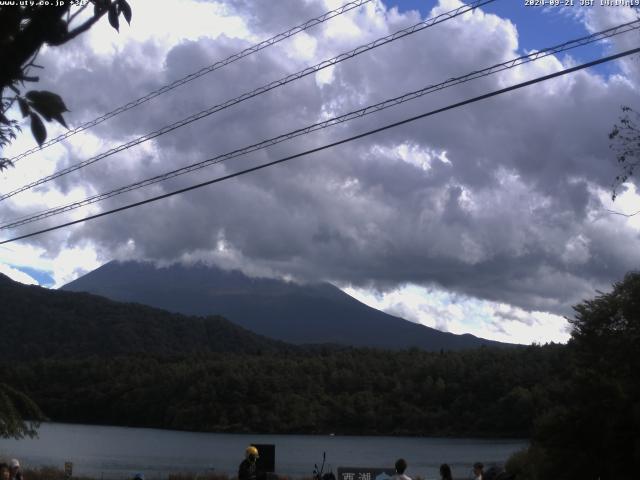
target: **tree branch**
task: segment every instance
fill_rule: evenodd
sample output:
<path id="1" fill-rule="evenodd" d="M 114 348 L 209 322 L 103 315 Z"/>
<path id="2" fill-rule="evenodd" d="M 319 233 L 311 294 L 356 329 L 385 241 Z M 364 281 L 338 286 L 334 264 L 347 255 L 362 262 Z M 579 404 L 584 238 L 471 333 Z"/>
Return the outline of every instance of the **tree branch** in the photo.
<path id="1" fill-rule="evenodd" d="M 90 29 L 104 14 L 108 12 L 109 7 L 112 5 L 110 1 L 109 5 L 100 12 L 96 14 L 81 25 L 70 31 L 59 42 L 51 45 L 58 45 L 63 44 Z"/>

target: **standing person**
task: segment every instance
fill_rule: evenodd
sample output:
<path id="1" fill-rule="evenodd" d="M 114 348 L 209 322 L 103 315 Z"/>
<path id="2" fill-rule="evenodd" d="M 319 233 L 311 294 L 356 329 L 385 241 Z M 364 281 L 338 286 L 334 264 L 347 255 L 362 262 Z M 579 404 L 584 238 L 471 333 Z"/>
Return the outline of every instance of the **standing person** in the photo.
<path id="1" fill-rule="evenodd" d="M 484 466 L 481 462 L 476 462 L 473 466 L 473 468 L 474 480 L 483 480 L 484 473 L 483 468 L 484 470 Z"/>
<path id="2" fill-rule="evenodd" d="M 450 466 L 447 464 L 443 464 L 440 466 L 439 473 L 440 471 L 441 480 L 452 480 L 452 474 Z"/>
<path id="3" fill-rule="evenodd" d="M 10 479 L 13 480 L 23 480 L 23 476 L 20 464 L 18 460 L 14 458 L 15 459 L 11 459 L 9 464 L 10 470 Z"/>
<path id="4" fill-rule="evenodd" d="M 257 480 L 257 475 L 256 462 L 259 457 L 258 449 L 255 446 L 251 445 L 246 448 L 245 453 L 245 459 L 239 464 L 238 480 Z"/>
<path id="5" fill-rule="evenodd" d="M 395 462 L 395 475 L 391 477 L 392 479 L 393 480 L 411 480 L 411 478 L 404 474 L 405 471 L 407 467 L 407 463 L 402 457 Z"/>
<path id="6" fill-rule="evenodd" d="M 10 480 L 11 472 L 10 474 L 10 469 L 8 464 L 3 462 L 4 463 L 0 463 L 0 480 Z"/>

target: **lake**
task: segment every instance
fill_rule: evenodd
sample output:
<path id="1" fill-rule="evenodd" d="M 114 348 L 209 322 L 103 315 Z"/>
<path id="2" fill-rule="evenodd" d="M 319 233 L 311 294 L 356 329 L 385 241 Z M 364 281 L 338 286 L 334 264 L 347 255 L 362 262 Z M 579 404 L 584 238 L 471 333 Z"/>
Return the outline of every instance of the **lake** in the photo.
<path id="1" fill-rule="evenodd" d="M 10 458 L 17 457 L 25 467 L 50 466 L 63 467 L 65 461 L 73 461 L 73 475 L 112 479 L 130 478 L 137 472 L 143 472 L 149 478 L 165 478 L 170 472 L 219 472 L 236 475 L 238 464 L 242 460 L 246 446 L 252 443 L 275 445 L 277 474 L 293 476 L 311 476 L 315 463 L 321 465 L 323 452 L 326 452 L 325 472 L 343 466 L 392 467 L 397 458 L 404 457 L 409 465 L 407 475 L 436 479 L 440 463 L 450 463 L 455 478 L 469 478 L 471 466 L 476 460 L 486 464 L 503 463 L 511 454 L 527 445 L 525 440 L 452 439 L 448 438 L 305 435 L 265 435 L 198 433 L 151 429 L 47 423 L 41 426 L 38 439 L 12 440 L 0 439 L 0 457 Z"/>

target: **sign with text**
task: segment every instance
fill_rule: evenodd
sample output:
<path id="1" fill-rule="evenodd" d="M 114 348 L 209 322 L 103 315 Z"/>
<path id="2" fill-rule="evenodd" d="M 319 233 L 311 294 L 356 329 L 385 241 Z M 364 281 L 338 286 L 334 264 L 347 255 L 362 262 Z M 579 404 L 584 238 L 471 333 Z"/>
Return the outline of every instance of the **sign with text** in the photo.
<path id="1" fill-rule="evenodd" d="M 380 468 L 358 467 L 338 467 L 337 472 L 338 470 L 337 480 L 389 480 L 395 473 L 395 468 Z"/>

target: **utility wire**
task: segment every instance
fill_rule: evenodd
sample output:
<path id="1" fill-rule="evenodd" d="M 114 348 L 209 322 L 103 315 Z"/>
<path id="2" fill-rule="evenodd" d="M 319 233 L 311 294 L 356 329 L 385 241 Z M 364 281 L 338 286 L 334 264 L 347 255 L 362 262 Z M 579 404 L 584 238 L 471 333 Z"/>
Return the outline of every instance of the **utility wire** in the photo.
<path id="1" fill-rule="evenodd" d="M 216 164 L 322 129 L 368 115 L 413 100 L 422 96 L 479 78 L 484 77 L 555 54 L 628 32 L 640 29 L 640 19 L 584 37 L 551 47 L 479 70 L 460 77 L 455 77 L 440 83 L 422 88 L 333 118 L 298 129 L 264 141 L 146 179 L 61 206 L 55 207 L 10 221 L 0 225 L 0 230 L 17 227 L 63 213 L 172 178 Z"/>
<path id="2" fill-rule="evenodd" d="M 517 84 L 453 104 L 396 122 L 353 136 L 299 153 L 220 177 L 171 192 L 80 219 L 5 240 L 0 242 L 1 245 L 59 229 L 119 212 L 207 186 L 298 158 L 356 140 L 421 119 L 441 113 L 512 91 L 551 79 L 631 55 L 640 52 L 640 48 L 636 48 L 573 67 Z"/>
<path id="3" fill-rule="evenodd" d="M 214 106 L 150 133 L 127 142 L 88 159 L 77 163 L 52 174 L 18 188 L 8 193 L 0 195 L 0 202 L 21 192 L 55 179 L 89 165 L 109 156 L 137 145 L 146 141 L 157 137 L 189 124 L 237 104 L 302 78 L 376 48 L 456 17 L 486 4 L 491 3 L 497 0 L 477 0 L 473 2 L 396 32 L 322 62 L 293 74 L 287 76 L 220 104 Z"/>
<path id="4" fill-rule="evenodd" d="M 8 160 L 14 163 L 28 156 L 33 153 L 55 144 L 78 133 L 93 127 L 105 121 L 161 95 L 189 82 L 273 45 L 335 17 L 366 4 L 372 0 L 354 0 L 338 8 L 325 13 L 318 17 L 309 20 L 301 24 L 221 60 L 157 89 L 138 99 L 121 106 L 90 121 L 84 123 L 56 137 L 45 142 L 40 146 L 34 147 Z"/>

